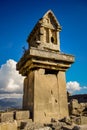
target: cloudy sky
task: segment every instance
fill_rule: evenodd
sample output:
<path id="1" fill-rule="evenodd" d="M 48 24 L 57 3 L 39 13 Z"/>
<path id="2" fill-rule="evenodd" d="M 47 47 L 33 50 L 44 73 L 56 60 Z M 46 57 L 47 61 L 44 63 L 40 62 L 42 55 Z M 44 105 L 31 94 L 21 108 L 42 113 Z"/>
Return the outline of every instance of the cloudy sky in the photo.
<path id="1" fill-rule="evenodd" d="M 23 54 L 23 47 L 28 48 L 26 40 L 29 34 L 38 20 L 39 19 L 50 9 L 53 11 L 61 26 L 62 26 L 62 30 L 60 34 L 61 50 L 61 51 L 65 53 L 72 54 L 75 56 L 75 62 L 70 69 L 66 72 L 66 76 L 67 88 L 70 93 L 75 94 L 83 93 L 87 93 L 87 41 L 87 1 L 85 0 L 45 0 L 47 1 L 41 0 L 3 0 L 1 1 L 0 2 L 0 98 L 9 97 L 18 97 L 16 98 L 22 97 L 23 85 L 23 79 L 25 78 L 18 74 L 16 70 L 16 64 L 19 60 Z"/>

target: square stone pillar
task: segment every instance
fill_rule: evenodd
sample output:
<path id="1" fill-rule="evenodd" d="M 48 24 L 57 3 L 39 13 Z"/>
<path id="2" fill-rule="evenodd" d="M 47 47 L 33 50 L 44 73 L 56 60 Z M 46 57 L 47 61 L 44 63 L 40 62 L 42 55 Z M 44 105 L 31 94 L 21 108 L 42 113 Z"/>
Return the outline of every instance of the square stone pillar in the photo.
<path id="1" fill-rule="evenodd" d="M 58 98 L 59 102 L 59 108 L 60 118 L 63 118 L 65 115 L 65 117 L 69 116 L 68 113 L 68 105 L 67 96 L 66 85 L 66 81 L 65 72 L 63 71 L 59 71 L 57 75 L 58 87 L 58 96 L 59 100 Z"/>
<path id="2" fill-rule="evenodd" d="M 29 82 L 27 83 L 29 84 L 25 83 L 24 86 L 24 99 L 23 108 L 25 109 L 29 109 L 31 114 L 31 116 L 34 122 L 50 122 L 52 118 L 58 119 L 65 117 L 63 116 L 68 116 L 68 111 L 66 89 L 65 76 L 65 72 L 60 71 L 56 70 L 44 69 L 38 69 L 31 72 L 29 73 L 28 78 L 29 79 L 25 79 L 25 82 Z M 26 86 L 27 84 L 27 88 Z"/>

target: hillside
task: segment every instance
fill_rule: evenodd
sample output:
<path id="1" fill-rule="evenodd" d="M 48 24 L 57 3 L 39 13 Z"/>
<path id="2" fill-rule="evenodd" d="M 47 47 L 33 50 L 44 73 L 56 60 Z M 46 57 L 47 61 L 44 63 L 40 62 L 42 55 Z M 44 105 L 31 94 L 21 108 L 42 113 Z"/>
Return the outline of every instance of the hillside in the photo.
<path id="1" fill-rule="evenodd" d="M 22 98 L 17 99 L 19 98 L 3 98 L 5 99 L 0 99 L 0 110 L 3 111 L 1 110 L 14 109 L 18 109 L 22 108 Z"/>

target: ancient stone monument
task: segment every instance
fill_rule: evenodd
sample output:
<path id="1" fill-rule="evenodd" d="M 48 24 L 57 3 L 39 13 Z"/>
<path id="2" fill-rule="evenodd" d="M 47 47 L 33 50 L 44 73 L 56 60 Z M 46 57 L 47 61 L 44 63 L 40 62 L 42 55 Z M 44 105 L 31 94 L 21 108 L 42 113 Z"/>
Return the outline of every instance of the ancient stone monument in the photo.
<path id="1" fill-rule="evenodd" d="M 37 23 L 27 39 L 29 46 L 28 50 L 26 50 L 23 56 L 17 64 L 17 70 L 19 70 L 19 73 L 26 77 L 24 80 L 24 85 L 23 104 L 23 109 L 28 110 L 30 111 L 30 115 L 34 122 L 50 122 L 51 118 L 56 118 L 58 119 L 68 116 L 67 93 L 66 95 L 66 85 L 65 72 L 71 65 L 74 61 L 74 56 L 62 53 L 61 54 L 60 47 L 60 43 L 59 32 L 61 31 L 61 27 L 59 23 L 51 10 L 49 10 Z"/>

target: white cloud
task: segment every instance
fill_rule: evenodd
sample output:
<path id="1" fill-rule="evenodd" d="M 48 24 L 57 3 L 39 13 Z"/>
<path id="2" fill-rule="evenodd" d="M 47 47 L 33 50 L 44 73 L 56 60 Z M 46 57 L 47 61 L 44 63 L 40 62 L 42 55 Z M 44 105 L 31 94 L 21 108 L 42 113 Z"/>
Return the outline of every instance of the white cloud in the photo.
<path id="1" fill-rule="evenodd" d="M 67 82 L 66 87 L 67 87 L 67 91 L 71 93 L 72 94 L 78 94 L 76 93 L 81 94 L 87 93 L 85 90 L 87 89 L 87 86 L 82 86 L 76 81 L 69 81 L 71 82 Z"/>
<path id="2" fill-rule="evenodd" d="M 71 81 L 69 82 L 67 82 L 66 87 L 67 85 L 67 89 L 70 93 L 74 93 L 76 91 L 80 91 L 81 89 L 80 84 L 76 81 L 72 81 L 74 82 Z"/>
<path id="3" fill-rule="evenodd" d="M 8 60 L 7 61 L 7 62 L 1 66 L 0 71 L 0 98 L 7 98 L 5 97 L 10 98 L 10 97 L 12 98 L 16 98 L 14 97 L 18 98 L 22 97 L 23 93 L 23 81 L 24 77 L 21 76 L 18 72 L 17 70 L 16 72 L 16 64 L 17 62 L 11 59 L 10 59 Z M 69 81 L 71 82 L 67 82 L 66 87 L 67 85 L 67 90 L 72 94 L 78 92 L 80 93 L 86 90 L 87 88 L 87 86 L 85 86 L 81 87 L 79 83 L 76 81 Z"/>
<path id="4" fill-rule="evenodd" d="M 8 95 L 9 98 L 11 94 L 14 93 L 15 97 L 17 97 L 17 94 L 22 94 L 23 92 L 23 80 L 25 78 L 20 75 L 19 74 L 17 70 L 16 72 L 16 64 L 17 62 L 11 59 L 7 60 L 6 64 L 3 64 L 0 69 L 0 92 L 3 97 L 6 93 L 9 93 L 9 97 Z"/>

